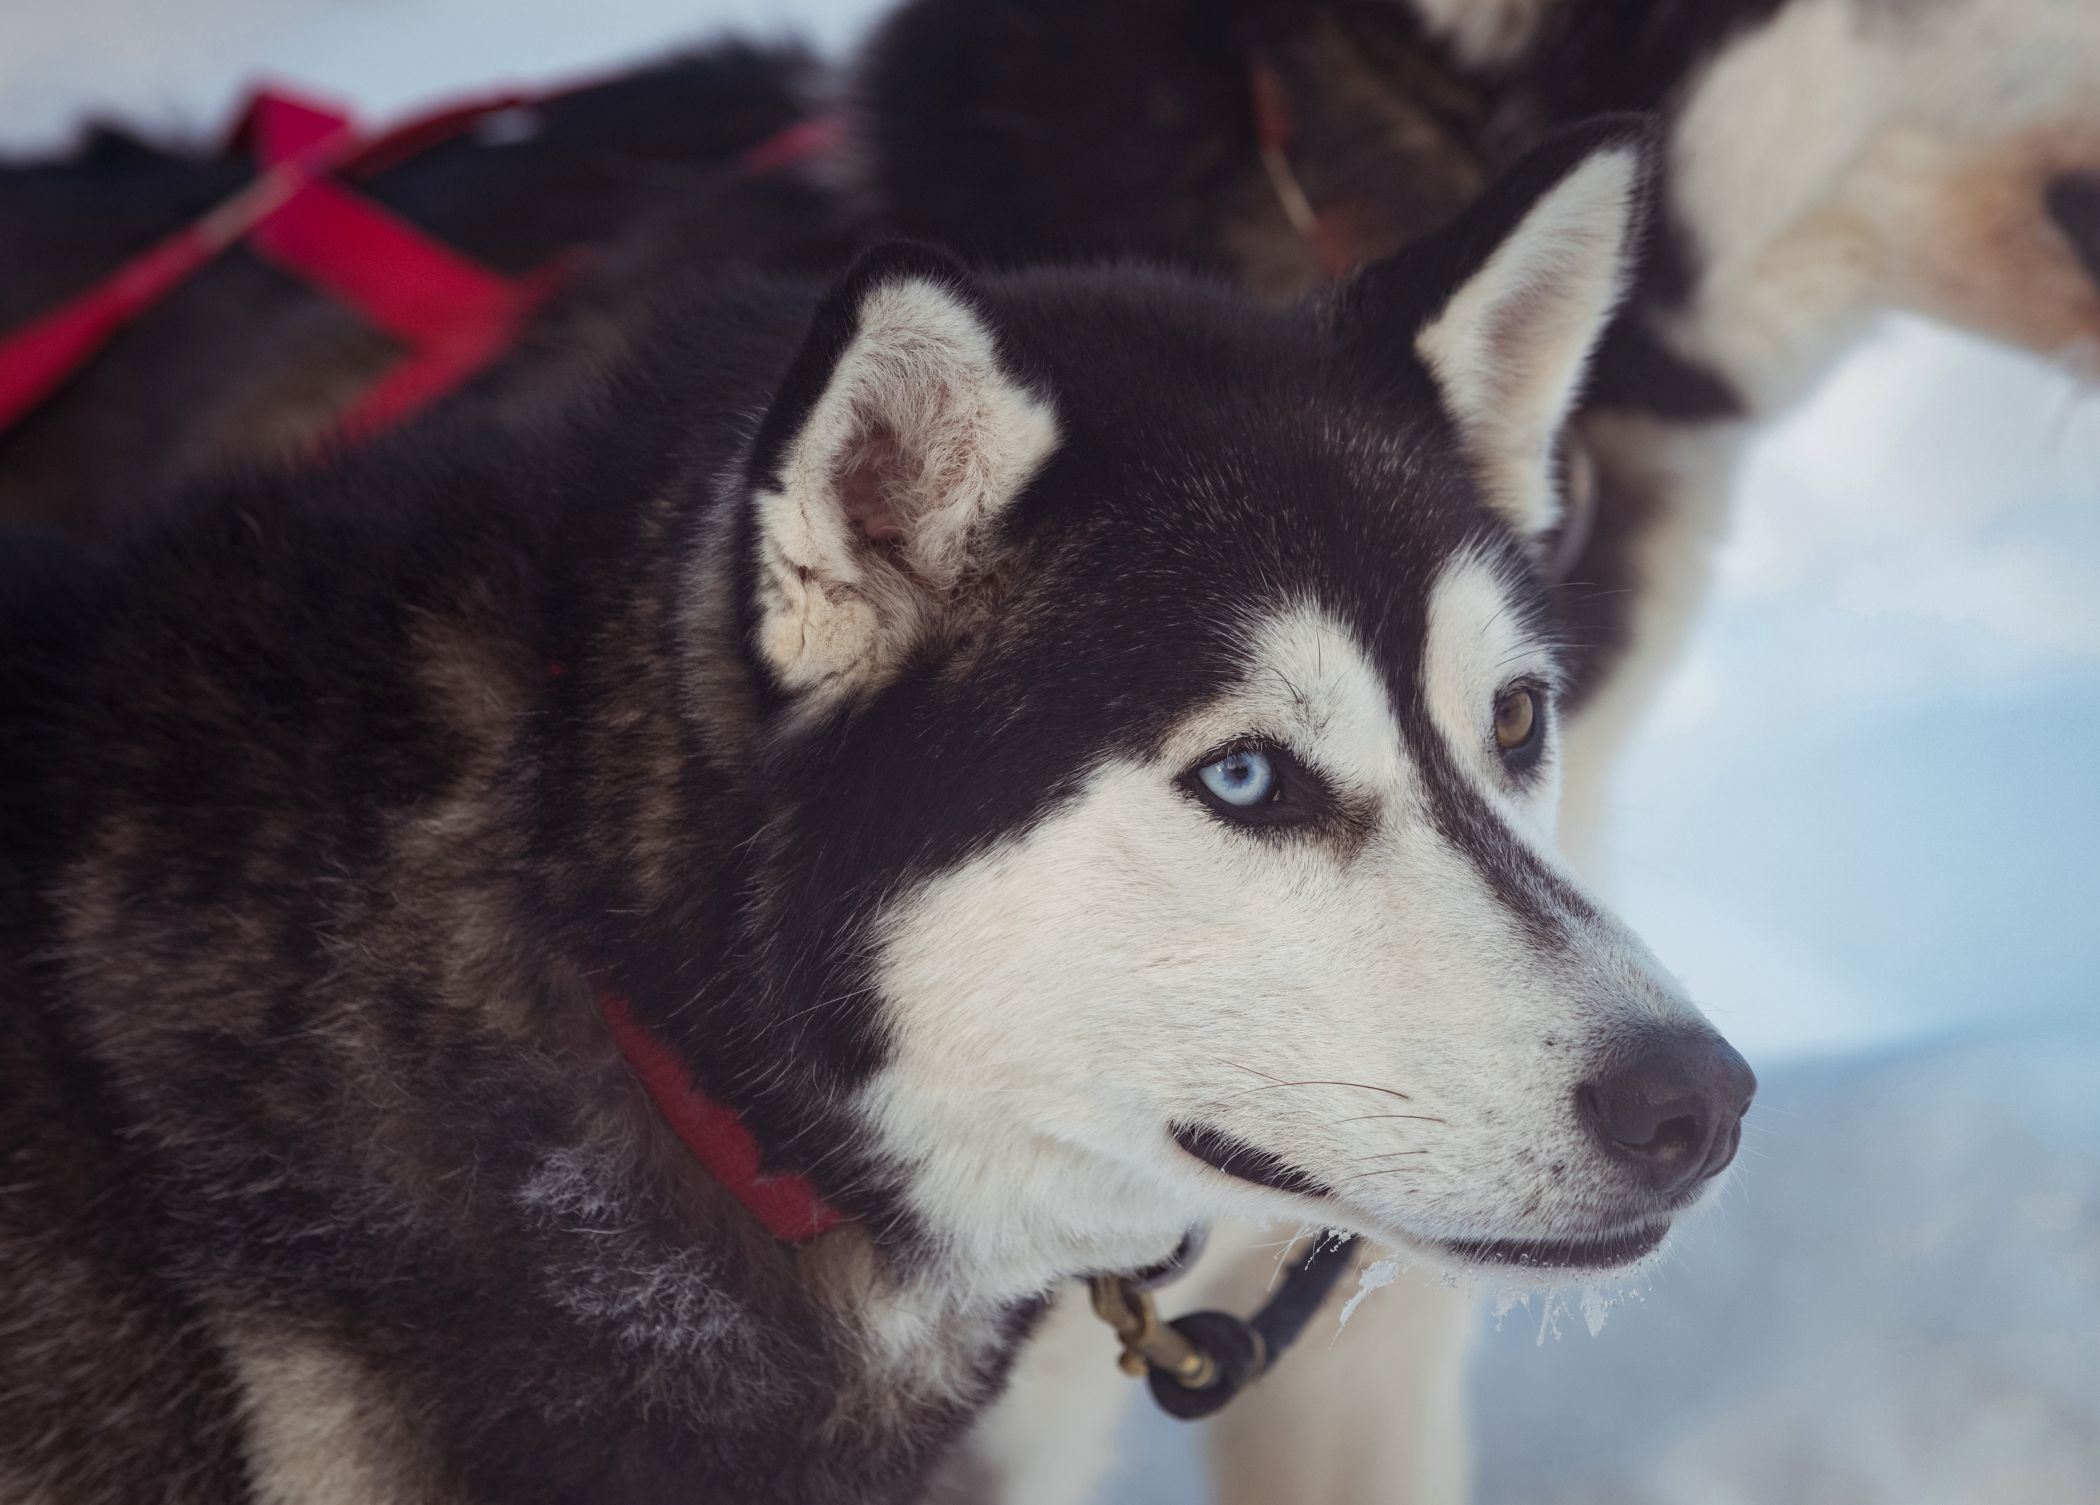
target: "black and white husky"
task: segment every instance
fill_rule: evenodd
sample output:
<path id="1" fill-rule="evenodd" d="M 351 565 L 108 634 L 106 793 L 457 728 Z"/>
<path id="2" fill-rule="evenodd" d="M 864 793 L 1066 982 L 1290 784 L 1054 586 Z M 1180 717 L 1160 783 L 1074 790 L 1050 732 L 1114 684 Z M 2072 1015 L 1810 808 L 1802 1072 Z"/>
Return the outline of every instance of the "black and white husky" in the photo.
<path id="1" fill-rule="evenodd" d="M 1551 141 L 1443 235 L 1291 310 L 1161 274 L 1045 272 L 982 278 L 923 248 L 875 250 L 832 290 L 717 284 L 661 311 L 624 372 L 552 411 L 467 410 L 332 468 L 231 484 L 93 562 L 41 554 L 8 567 L 0 733 L 0 1498 L 27 1502 L 876 1500 L 909 1498 L 1000 1377 L 1044 1295 L 1067 1277 L 1158 1262 L 1194 1223 L 1241 1214 L 1352 1228 L 1456 1263 L 1611 1269 L 1643 1257 L 1731 1159 L 1753 1080 L 1651 957 L 1554 858 L 1560 630 L 1538 551 L 1559 510 L 1559 431 L 1587 359 L 1629 278 L 1647 178 L 1644 128 L 1612 120 Z M 756 1142 L 762 1174 L 702 1169 L 678 1099 Z M 787 1231 L 762 1203 L 794 1183 L 827 1215 Z"/>

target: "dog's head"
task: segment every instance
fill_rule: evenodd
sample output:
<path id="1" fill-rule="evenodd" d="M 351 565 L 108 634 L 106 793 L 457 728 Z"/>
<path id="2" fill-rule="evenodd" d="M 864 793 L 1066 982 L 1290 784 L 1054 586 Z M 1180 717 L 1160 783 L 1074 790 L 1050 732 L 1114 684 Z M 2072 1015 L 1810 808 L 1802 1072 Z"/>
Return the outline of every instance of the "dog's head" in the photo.
<path id="1" fill-rule="evenodd" d="M 1122 270 L 977 281 L 938 253 L 907 247 L 872 252 L 829 298 L 754 445 L 740 541 L 741 638 L 760 689 L 762 766 L 772 808 L 757 860 L 775 1057 L 820 1073 L 802 1092 L 845 1101 L 917 1221 L 1009 1290 L 1058 1272 L 1154 1261 L 1194 1222 L 1235 1212 L 1357 1229 L 1461 1260 L 1601 1269 L 1640 1257 L 1731 1157 L 1753 1078 L 1638 942 L 1554 858 L 1556 620 L 1536 559 L 1556 513 L 1559 433 L 1592 346 L 1621 294 L 1639 235 L 1649 136 L 1620 119 L 1548 143 L 1443 234 L 1312 304 L 1281 311 L 1199 284 Z"/>
<path id="2" fill-rule="evenodd" d="M 1695 349 L 1717 356 L 1753 390 L 1784 398 L 1807 371 L 1799 353 L 1831 350 L 1855 329 L 1858 315 L 1891 308 L 1915 312 L 2091 370 L 2100 340 L 2100 10 L 2071 0 L 1943 0 L 1901 5 L 1869 0 L 1798 0 L 1728 34 L 1675 91 L 1670 130 L 1669 211 L 1697 274 L 1682 335 Z"/>

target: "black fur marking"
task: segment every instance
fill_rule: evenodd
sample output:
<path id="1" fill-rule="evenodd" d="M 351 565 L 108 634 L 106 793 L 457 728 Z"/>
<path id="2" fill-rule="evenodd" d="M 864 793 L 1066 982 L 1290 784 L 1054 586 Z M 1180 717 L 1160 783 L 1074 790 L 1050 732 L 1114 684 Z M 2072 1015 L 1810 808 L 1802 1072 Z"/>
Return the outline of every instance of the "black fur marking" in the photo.
<path id="1" fill-rule="evenodd" d="M 1419 759 L 1436 826 L 1447 841 L 1466 855 L 1502 904 L 1519 922 L 1534 944 L 1545 950 L 1566 950 L 1571 943 L 1571 926 L 1597 918 L 1593 904 L 1522 845 L 1512 840 L 1506 825 L 1454 764 L 1443 738 L 1418 698 L 1402 716 L 1411 751 Z"/>
<path id="2" fill-rule="evenodd" d="M 1646 413 L 1681 424 L 1714 423 L 1742 417 L 1746 407 L 1732 382 L 1673 351 L 1633 313 L 1619 319 L 1609 329 L 1594 358 L 1584 401 L 1588 408 Z"/>
<path id="3" fill-rule="evenodd" d="M 1566 0 L 1546 8 L 1544 25 L 1505 85 L 1523 96 L 1545 121 L 1565 121 L 1614 110 L 1656 111 L 1672 106 L 1696 71 L 1745 31 L 1769 21 L 1789 0 L 1697 0 L 1693 3 L 1647 0 Z"/>
<path id="4" fill-rule="evenodd" d="M 1291 1194 L 1321 1199 L 1332 1198 L 1331 1188 L 1278 1156 L 1208 1126 L 1177 1124 L 1170 1127 L 1173 1139 L 1184 1151 L 1220 1172 L 1255 1185 Z"/>
<path id="5" fill-rule="evenodd" d="M 1067 0 L 925 0 L 899 9 L 872 43 L 859 85 L 875 170 L 873 211 L 890 232 L 939 240 L 996 266 L 1131 253 L 1187 265 L 1223 266 L 1215 245 L 1230 207 L 1216 201 L 1255 152 L 1241 40 L 1235 20 L 1209 0 L 1072 3 Z"/>
<path id="6" fill-rule="evenodd" d="M 1630 642 L 1632 605 L 1638 592 L 1648 588 L 1638 563 L 1639 543 L 1670 503 L 1667 497 L 1655 494 L 1652 483 L 1599 467 L 1594 478 L 1598 489 L 1592 533 L 1564 580 L 1551 592 L 1559 631 L 1565 645 L 1560 656 L 1566 677 L 1562 703 L 1568 714 L 1578 714 L 1605 683 Z"/>

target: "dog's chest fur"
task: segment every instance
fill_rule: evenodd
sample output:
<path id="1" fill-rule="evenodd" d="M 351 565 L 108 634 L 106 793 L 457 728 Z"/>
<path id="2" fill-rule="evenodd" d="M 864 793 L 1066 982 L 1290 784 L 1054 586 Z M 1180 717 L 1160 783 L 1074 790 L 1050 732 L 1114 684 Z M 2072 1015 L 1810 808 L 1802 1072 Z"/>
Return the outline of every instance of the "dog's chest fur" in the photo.
<path id="1" fill-rule="evenodd" d="M 1010 1312 L 957 1313 L 904 1283 L 854 1228 L 794 1250 L 771 1242 L 650 1114 L 595 1011 L 596 974 L 661 992 L 655 958 L 683 949 L 685 993 L 719 986 L 727 876 L 741 832 L 736 780 L 673 707 L 672 508 L 638 499 L 673 489 L 671 461 L 595 458 L 588 527 L 569 516 L 578 478 L 516 434 L 453 453 L 512 453 L 487 473 L 404 455 L 364 477 L 362 515 L 314 478 L 310 495 L 235 495 L 104 572 L 37 560 L 17 569 L 0 743 L 0 1352 L 0 1496 L 29 1500 L 806 1500 L 903 1498 L 964 1416 L 995 1384 L 1016 1333 Z M 730 374 L 768 375 L 763 342 L 714 331 Z M 667 456 L 693 444 L 648 431 L 619 453 Z M 554 595 L 593 604 L 572 620 L 547 605 Z"/>

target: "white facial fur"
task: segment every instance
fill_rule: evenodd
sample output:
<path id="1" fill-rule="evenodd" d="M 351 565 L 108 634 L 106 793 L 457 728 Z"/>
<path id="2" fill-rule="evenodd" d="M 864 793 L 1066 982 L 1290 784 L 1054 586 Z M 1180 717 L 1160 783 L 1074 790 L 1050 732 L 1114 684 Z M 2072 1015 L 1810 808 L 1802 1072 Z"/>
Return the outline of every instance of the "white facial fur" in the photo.
<path id="1" fill-rule="evenodd" d="M 1557 521 L 1558 489 L 1553 480 L 1554 449 L 1598 340 L 1625 293 L 1632 271 L 1642 178 L 1641 155 L 1631 146 L 1597 151 L 1550 189 L 1417 336 L 1416 344 L 1481 471 L 1488 494 L 1520 536 L 1537 536 Z"/>
<path id="2" fill-rule="evenodd" d="M 1317 1220 L 1398 1241 L 1563 1237 L 1599 1233 L 1614 1219 L 1605 1166 L 1571 1111 L 1589 1045 L 1613 1026 L 1694 1017 L 1644 950 L 1611 921 L 1573 919 L 1565 948 L 1539 944 L 1434 822 L 1426 772 L 1409 749 L 1383 679 L 1346 627 L 1308 604 L 1254 623 L 1245 681 L 1177 729 L 1157 759 L 1103 763 L 1068 804 L 1027 832 L 894 900 L 876 931 L 877 980 L 890 1024 L 892 1059 L 866 1090 L 863 1106 L 885 1147 L 910 1166 L 909 1196 L 995 1298 L 1080 1270 L 1135 1267 L 1164 1255 L 1191 1223 L 1235 1215 Z M 1550 777 L 1521 794 L 1502 781 L 1492 744 L 1492 703 L 1514 674 L 1544 669 L 1491 567 L 1470 555 L 1451 562 L 1434 587 L 1424 673 L 1427 705 L 1453 765 L 1506 824 L 1509 842 L 1542 856 L 1554 812 Z M 1221 822 L 1176 786 L 1179 775 L 1219 745 L 1254 734 L 1280 742 L 1371 815 L 1359 839 L 1253 833 Z M 1276 1155 L 1336 1190 L 1337 1200 L 1316 1202 L 1232 1179 L 1182 1151 L 1168 1133 L 1172 1123 L 1206 1125 Z"/>
<path id="3" fill-rule="evenodd" d="M 980 556 L 989 527 L 1057 446 L 1057 424 L 1048 406 L 1004 373 L 990 332 L 962 299 L 931 281 L 904 279 L 875 287 L 861 305 L 857 330 L 783 461 L 780 488 L 756 497 L 762 557 L 757 645 L 783 687 L 814 708 L 879 684 L 955 604 Z"/>

